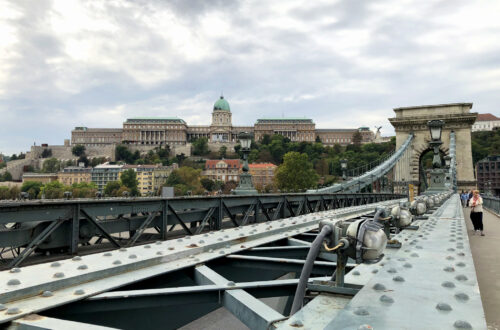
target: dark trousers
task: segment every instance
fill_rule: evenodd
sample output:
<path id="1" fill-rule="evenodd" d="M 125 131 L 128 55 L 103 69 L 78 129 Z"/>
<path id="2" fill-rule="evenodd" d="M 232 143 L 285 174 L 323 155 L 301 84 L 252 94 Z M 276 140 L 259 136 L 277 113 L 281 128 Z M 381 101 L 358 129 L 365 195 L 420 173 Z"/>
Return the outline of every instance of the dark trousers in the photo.
<path id="1" fill-rule="evenodd" d="M 478 230 L 483 231 L 483 213 L 481 212 L 471 212 L 470 215 L 471 220 L 473 224 L 474 230 Z"/>

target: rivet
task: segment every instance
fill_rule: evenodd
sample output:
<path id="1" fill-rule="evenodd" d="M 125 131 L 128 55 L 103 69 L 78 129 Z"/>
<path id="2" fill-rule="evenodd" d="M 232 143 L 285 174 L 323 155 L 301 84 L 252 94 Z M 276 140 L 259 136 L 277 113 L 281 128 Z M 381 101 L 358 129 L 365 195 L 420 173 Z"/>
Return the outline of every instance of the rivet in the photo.
<path id="1" fill-rule="evenodd" d="M 82 289 L 78 289 L 74 291 L 74 295 L 82 295 L 86 292 Z"/>
<path id="2" fill-rule="evenodd" d="M 71 259 L 74 261 L 80 261 L 83 259 L 79 256 L 76 256 Z"/>
<path id="3" fill-rule="evenodd" d="M 229 238 L 229 235 L 225 235 L 224 238 Z"/>
<path id="4" fill-rule="evenodd" d="M 460 262 L 456 264 L 456 266 L 460 267 L 464 267 L 467 265 L 465 263 L 461 262 Z"/>
<path id="5" fill-rule="evenodd" d="M 353 271 L 352 274 L 353 275 L 359 276 L 360 274 L 360 272 L 358 271 Z"/>
<path id="6" fill-rule="evenodd" d="M 58 262 L 54 262 L 49 266 L 54 267 L 58 267 L 62 265 Z"/>
<path id="7" fill-rule="evenodd" d="M 163 252 L 162 251 L 158 251 L 157 250 L 156 255 L 163 255 Z"/>
<path id="8" fill-rule="evenodd" d="M 461 320 L 457 320 L 454 324 L 454 327 L 458 329 L 472 329 L 472 326 L 466 321 Z"/>
<path id="9" fill-rule="evenodd" d="M 398 258 L 400 259 L 396 259 L 399 261 L 406 261 L 406 258 Z"/>
<path id="10" fill-rule="evenodd" d="M 469 300 L 469 296 L 467 294 L 463 293 L 457 293 L 456 295 L 455 293 L 455 298 L 460 301 L 465 301 Z"/>
<path id="11" fill-rule="evenodd" d="M 54 274 L 53 277 L 56 278 L 63 278 L 65 276 L 63 272 L 58 272 Z"/>
<path id="12" fill-rule="evenodd" d="M 17 273 L 21 272 L 21 269 L 19 268 L 15 267 L 11 269 L 8 271 L 11 273 Z"/>
<path id="13" fill-rule="evenodd" d="M 370 314 L 369 313 L 365 308 L 357 308 L 354 312 L 354 314 L 361 316 L 365 316 Z"/>
<path id="14" fill-rule="evenodd" d="M 144 245 L 144 248 L 148 249 L 152 247 L 149 245 Z"/>
<path id="15" fill-rule="evenodd" d="M 458 256 L 460 256 L 464 257 L 465 255 L 465 253 L 461 252 L 457 253 Z"/>
<path id="16" fill-rule="evenodd" d="M 443 270 L 447 272 L 453 272 L 456 270 L 452 267 L 448 266 L 447 268 L 446 266 Z"/>
<path id="17" fill-rule="evenodd" d="M 181 238 L 177 239 L 177 242 L 182 242 L 183 240 L 184 239 Z"/>
<path id="18" fill-rule="evenodd" d="M 454 260 L 454 257 L 450 256 L 447 256 L 446 259 L 449 260 Z"/>
<path id="19" fill-rule="evenodd" d="M 128 250 L 125 248 L 120 248 L 119 250 L 120 252 L 124 252 Z"/>
<path id="20" fill-rule="evenodd" d="M 393 298 L 386 295 L 382 295 L 379 299 L 380 301 L 384 303 L 388 303 L 390 304 L 394 303 L 394 299 Z"/>
<path id="21" fill-rule="evenodd" d="M 394 278 L 393 276 L 393 281 L 399 282 L 403 282 L 405 281 L 403 277 L 401 276 L 395 276 Z"/>
<path id="22" fill-rule="evenodd" d="M 395 268 L 391 268 L 386 271 L 389 273 L 393 273 L 391 274 L 397 273 L 397 270 Z"/>
<path id="23" fill-rule="evenodd" d="M 456 285 L 452 282 L 446 281 L 442 283 L 442 286 L 448 288 L 454 288 L 455 286 Z"/>
<path id="24" fill-rule="evenodd" d="M 421 246 L 416 246 L 416 249 L 423 249 L 423 247 Z"/>
<path id="25" fill-rule="evenodd" d="M 227 284 L 227 286 L 235 286 L 235 282 L 231 281 L 230 280 Z"/>
<path id="26" fill-rule="evenodd" d="M 461 281 L 466 281 L 469 279 L 464 275 L 457 275 L 455 278 L 456 280 Z"/>
<path id="27" fill-rule="evenodd" d="M 175 248 L 176 247 L 170 246 L 169 245 L 168 250 L 174 250 Z"/>
<path id="28" fill-rule="evenodd" d="M 212 249 L 209 249 L 208 252 L 211 253 L 215 250 Z"/>
<path id="29" fill-rule="evenodd" d="M 6 314 L 12 315 L 14 314 L 18 314 L 22 311 L 20 309 L 16 307 L 11 307 L 13 308 L 9 308 L 6 312 Z"/>
<path id="30" fill-rule="evenodd" d="M 219 241 L 223 241 L 223 239 L 221 238 L 216 239 Z"/>
<path id="31" fill-rule="evenodd" d="M 218 253 L 222 255 L 226 253 L 224 252 L 226 251 L 222 250 Z"/>
<path id="32" fill-rule="evenodd" d="M 451 311 L 452 309 L 450 305 L 446 303 L 439 303 L 436 305 L 436 309 L 440 310 L 441 311 Z"/>
<path id="33" fill-rule="evenodd" d="M 291 324 L 290 322 L 290 326 L 295 327 L 303 327 L 303 323 L 299 320 L 294 320 Z"/>
<path id="34" fill-rule="evenodd" d="M 117 265 L 121 264 L 121 261 L 120 260 L 116 260 L 112 263 L 115 265 Z"/>
<path id="35" fill-rule="evenodd" d="M 188 240 L 192 238 L 188 235 L 187 234 L 184 238 Z"/>
<path id="36" fill-rule="evenodd" d="M 7 284 L 8 285 L 17 285 L 21 284 L 21 281 L 20 281 L 16 278 L 13 279 L 8 281 Z"/>
<path id="37" fill-rule="evenodd" d="M 373 269 L 372 272 L 374 274 L 378 273 L 378 270 L 377 269 Z"/>
<path id="38" fill-rule="evenodd" d="M 53 296 L 53 293 L 50 291 L 45 291 L 40 295 L 43 297 L 49 297 Z"/>
<path id="39" fill-rule="evenodd" d="M 386 288 L 383 284 L 379 283 L 376 283 L 373 287 L 373 289 L 377 291 L 381 291 L 386 290 Z"/>
<path id="40" fill-rule="evenodd" d="M 419 256 L 417 253 L 413 253 L 409 256 L 414 257 L 419 257 Z"/>
<path id="41" fill-rule="evenodd" d="M 104 253 L 103 256 L 112 256 L 112 253 L 108 252 L 106 253 Z"/>
<path id="42" fill-rule="evenodd" d="M 226 244 L 225 247 L 225 248 L 229 248 L 232 246 L 230 244 Z"/>
<path id="43" fill-rule="evenodd" d="M 202 235 L 205 237 L 206 237 L 210 236 L 207 234 Z"/>
<path id="44" fill-rule="evenodd" d="M 164 242 L 160 241 L 157 241 L 156 240 L 155 245 L 160 245 Z"/>
<path id="45" fill-rule="evenodd" d="M 84 264 L 77 267 L 79 268 L 76 269 L 80 270 L 84 270 L 88 269 L 88 266 Z"/>
<path id="46" fill-rule="evenodd" d="M 135 259 L 138 257 L 134 254 L 131 254 L 131 256 L 130 254 L 128 258 L 131 259 Z"/>
<path id="47" fill-rule="evenodd" d="M 448 251 L 452 252 L 456 250 L 453 248 L 448 248 L 447 251 Z"/>

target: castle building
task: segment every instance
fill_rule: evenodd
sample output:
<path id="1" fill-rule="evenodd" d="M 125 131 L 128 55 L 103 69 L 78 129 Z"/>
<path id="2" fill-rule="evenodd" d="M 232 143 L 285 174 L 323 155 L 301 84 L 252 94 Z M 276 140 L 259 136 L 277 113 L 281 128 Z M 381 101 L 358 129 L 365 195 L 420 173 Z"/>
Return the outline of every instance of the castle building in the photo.
<path id="1" fill-rule="evenodd" d="M 362 136 L 362 143 L 374 141 L 374 133 L 366 127 L 347 129 L 317 129 L 312 119 L 304 118 L 259 118 L 253 126 L 233 126 L 230 105 L 224 97 L 220 96 L 213 106 L 211 125 L 201 125 L 189 126 L 184 120 L 175 117 L 163 118 L 154 118 L 144 117 L 127 119 L 123 124 L 123 128 L 119 129 L 113 128 L 98 128 L 76 127 L 72 132 L 71 145 L 81 144 L 87 146 L 99 146 L 122 143 L 127 144 L 156 146 L 167 145 L 171 146 L 184 145 L 199 138 L 207 138 L 210 144 L 227 143 L 237 143 L 238 133 L 245 132 L 253 133 L 255 141 L 260 141 L 264 136 L 278 134 L 288 138 L 294 142 L 313 142 L 319 138 L 323 144 L 332 146 L 336 144 L 345 145 L 352 143 L 353 134 L 360 132 Z"/>

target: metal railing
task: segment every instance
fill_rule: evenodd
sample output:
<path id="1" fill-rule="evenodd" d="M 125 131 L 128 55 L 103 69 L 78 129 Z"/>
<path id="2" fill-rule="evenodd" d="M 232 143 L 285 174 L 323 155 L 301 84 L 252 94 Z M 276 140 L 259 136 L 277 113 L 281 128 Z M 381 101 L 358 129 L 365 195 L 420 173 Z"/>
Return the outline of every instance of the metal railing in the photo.
<path id="1" fill-rule="evenodd" d="M 491 196 L 482 196 L 483 200 L 483 206 L 488 209 L 498 214 L 500 214 L 500 198 Z"/>

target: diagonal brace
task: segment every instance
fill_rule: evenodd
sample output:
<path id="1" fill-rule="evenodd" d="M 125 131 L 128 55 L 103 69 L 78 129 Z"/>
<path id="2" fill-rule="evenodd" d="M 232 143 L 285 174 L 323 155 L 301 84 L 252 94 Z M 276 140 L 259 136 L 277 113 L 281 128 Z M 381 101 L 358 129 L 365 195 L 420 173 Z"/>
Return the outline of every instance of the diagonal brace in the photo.
<path id="1" fill-rule="evenodd" d="M 83 209 L 80 209 L 80 213 L 98 229 L 98 230 L 102 232 L 102 233 L 111 243 L 117 247 L 121 247 L 119 243 L 107 232 L 106 231 L 98 222 Z"/>

